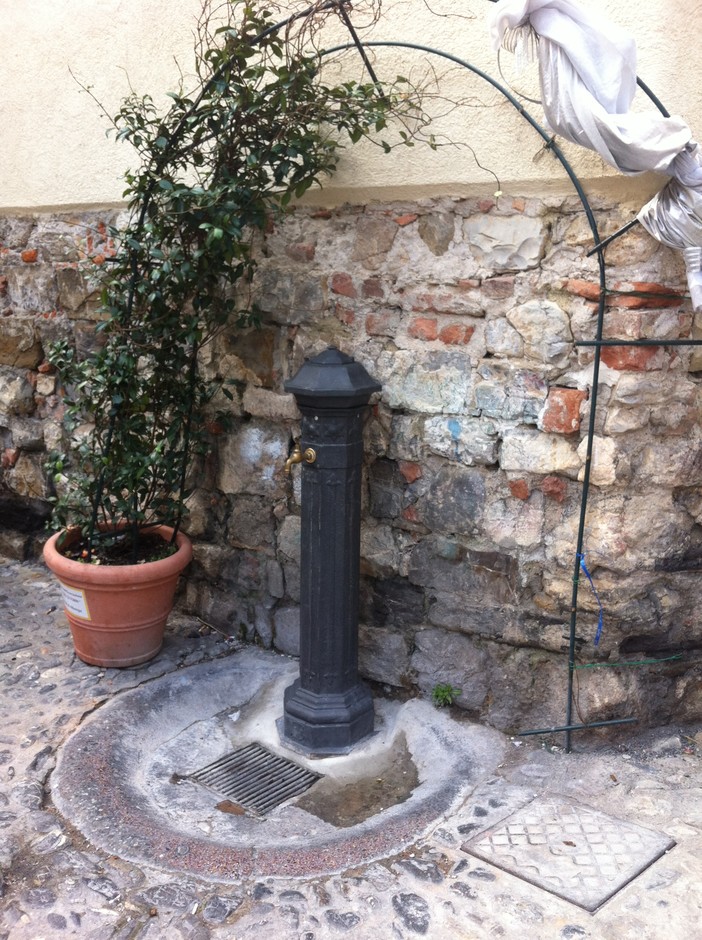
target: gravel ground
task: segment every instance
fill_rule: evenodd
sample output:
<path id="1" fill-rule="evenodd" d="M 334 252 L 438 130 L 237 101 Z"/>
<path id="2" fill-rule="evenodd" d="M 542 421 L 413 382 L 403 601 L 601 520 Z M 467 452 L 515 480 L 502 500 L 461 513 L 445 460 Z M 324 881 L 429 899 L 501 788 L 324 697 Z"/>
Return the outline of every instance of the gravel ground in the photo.
<path id="1" fill-rule="evenodd" d="M 479 938 L 602 938 L 606 940 L 672 940 L 699 936 L 702 919 L 702 781 L 700 728 L 627 729 L 575 740 L 577 752 L 564 755 L 557 741 L 500 738 L 499 753 L 473 788 L 394 853 L 370 857 L 348 870 L 341 854 L 328 872 L 291 878 L 250 875 L 242 879 L 210 880 L 194 871 L 165 869 L 156 857 L 149 864 L 130 862 L 95 845 L 53 806 L 52 775 L 65 741 L 106 703 L 156 680 L 163 682 L 198 664 L 242 655 L 238 642 L 204 629 L 196 619 L 175 614 L 162 652 L 150 665 L 119 671 L 86 666 L 74 657 L 55 584 L 41 564 L 0 561 L 0 862 L 2 873 L 0 940 L 82 937 L 94 940 L 246 938 L 328 940 L 346 935 L 357 940 L 428 937 L 432 940 Z M 461 846 L 536 798 L 565 798 L 662 834 L 676 845 L 592 914 L 466 852 Z M 474 732 L 469 722 L 447 719 L 457 740 Z M 353 839 L 354 827 L 343 830 Z"/>

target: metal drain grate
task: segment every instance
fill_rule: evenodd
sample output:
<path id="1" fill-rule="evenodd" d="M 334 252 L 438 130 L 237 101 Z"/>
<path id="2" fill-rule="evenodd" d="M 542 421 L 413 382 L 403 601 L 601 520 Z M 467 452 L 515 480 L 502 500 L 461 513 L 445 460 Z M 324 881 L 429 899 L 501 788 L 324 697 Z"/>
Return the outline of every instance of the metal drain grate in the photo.
<path id="1" fill-rule="evenodd" d="M 192 774 L 191 778 L 205 785 L 254 814 L 262 816 L 289 799 L 304 793 L 322 776 L 287 759 L 274 754 L 255 742 L 222 757 Z"/>

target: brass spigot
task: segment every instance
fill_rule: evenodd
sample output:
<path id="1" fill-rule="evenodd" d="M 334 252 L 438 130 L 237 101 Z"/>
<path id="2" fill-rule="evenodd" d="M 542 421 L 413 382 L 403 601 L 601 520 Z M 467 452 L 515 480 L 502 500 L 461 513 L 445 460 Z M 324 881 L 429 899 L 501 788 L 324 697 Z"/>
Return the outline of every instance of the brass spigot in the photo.
<path id="1" fill-rule="evenodd" d="M 296 442 L 292 452 L 285 463 L 284 470 L 285 474 L 289 475 L 293 464 L 304 462 L 311 464 L 315 462 L 316 458 L 316 451 L 312 448 L 306 448 L 303 454 L 298 442 Z"/>

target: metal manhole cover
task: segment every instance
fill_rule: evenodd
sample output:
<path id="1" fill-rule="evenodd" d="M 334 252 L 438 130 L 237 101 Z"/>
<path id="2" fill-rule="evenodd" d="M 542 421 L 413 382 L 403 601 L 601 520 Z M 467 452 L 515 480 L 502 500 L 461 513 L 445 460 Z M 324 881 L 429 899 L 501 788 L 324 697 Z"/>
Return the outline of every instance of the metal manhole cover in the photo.
<path id="1" fill-rule="evenodd" d="M 289 799 L 302 794 L 322 776 L 274 753 L 256 743 L 252 743 L 220 758 L 189 776 L 257 816 L 264 816 L 273 809 Z"/>
<path id="2" fill-rule="evenodd" d="M 463 844 L 463 850 L 589 911 L 594 911 L 619 890 L 631 881 L 675 844 L 668 836 L 615 818 L 564 799 L 553 798 L 536 800 L 492 828 Z"/>

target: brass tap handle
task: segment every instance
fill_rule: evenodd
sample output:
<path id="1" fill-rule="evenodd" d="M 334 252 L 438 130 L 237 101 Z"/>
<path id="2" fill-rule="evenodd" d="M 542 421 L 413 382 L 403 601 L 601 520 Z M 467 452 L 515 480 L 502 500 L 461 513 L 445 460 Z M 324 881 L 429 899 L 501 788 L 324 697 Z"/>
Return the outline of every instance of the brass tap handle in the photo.
<path id="1" fill-rule="evenodd" d="M 316 458 L 316 451 L 312 448 L 306 448 L 303 454 L 297 441 L 292 452 L 285 463 L 284 470 L 285 474 L 289 475 L 293 464 L 304 462 L 311 464 L 315 462 Z"/>
<path id="2" fill-rule="evenodd" d="M 285 474 L 289 475 L 293 464 L 300 463 L 302 460 L 302 455 L 299 443 L 296 442 L 292 452 L 285 463 L 284 470 Z"/>

